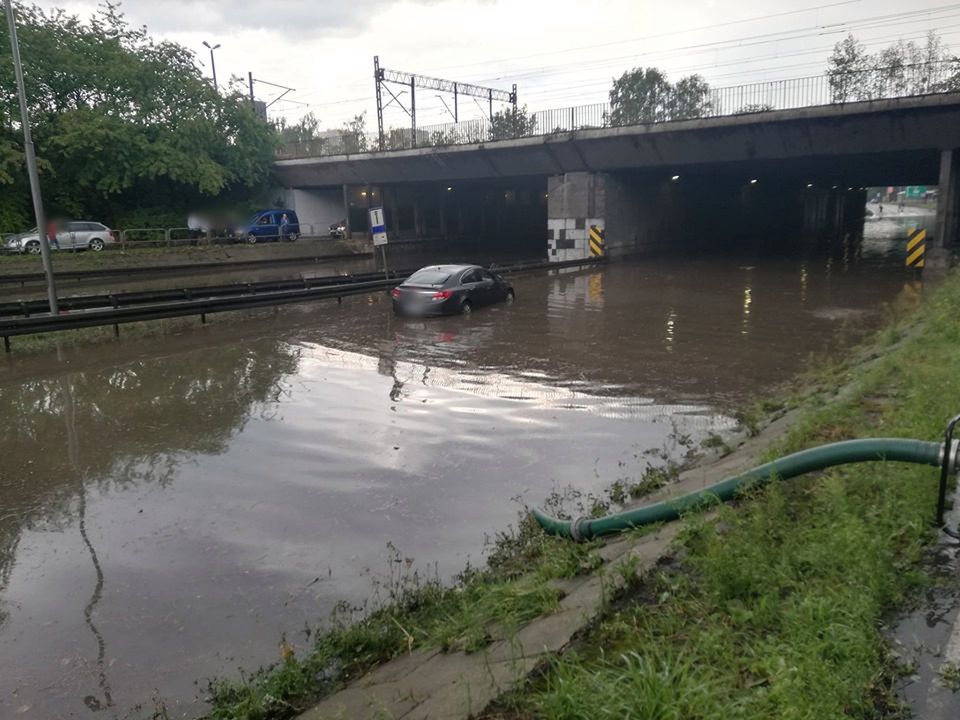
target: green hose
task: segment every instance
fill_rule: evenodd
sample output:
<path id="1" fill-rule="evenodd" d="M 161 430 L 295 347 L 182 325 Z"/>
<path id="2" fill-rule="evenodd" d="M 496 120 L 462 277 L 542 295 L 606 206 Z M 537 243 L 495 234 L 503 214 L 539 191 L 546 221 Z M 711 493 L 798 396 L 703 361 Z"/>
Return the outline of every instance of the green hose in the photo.
<path id="1" fill-rule="evenodd" d="M 675 520 L 683 513 L 706 505 L 715 500 L 724 501 L 731 500 L 743 487 L 765 483 L 774 478 L 787 479 L 810 472 L 845 464 L 869 461 L 895 461 L 940 467 L 943 446 L 939 443 L 893 438 L 878 438 L 838 442 L 798 452 L 759 466 L 700 490 L 668 500 L 596 519 L 561 520 L 550 516 L 537 509 L 532 511 L 537 521 L 548 533 L 580 541 L 653 523 Z"/>

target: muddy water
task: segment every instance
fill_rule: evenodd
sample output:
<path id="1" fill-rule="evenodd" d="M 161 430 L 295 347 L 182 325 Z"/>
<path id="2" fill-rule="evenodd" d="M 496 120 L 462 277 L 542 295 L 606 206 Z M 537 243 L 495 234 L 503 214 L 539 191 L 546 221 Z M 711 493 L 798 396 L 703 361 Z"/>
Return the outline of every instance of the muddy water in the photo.
<path id="1" fill-rule="evenodd" d="M 477 311 L 471 317 L 402 322 L 392 316 L 385 294 L 269 311 L 157 339 L 126 340 L 52 354 L 3 358 L 0 372 L 0 718 L 143 717 L 160 696 L 173 718 L 202 713 L 198 680 L 274 661 L 281 634 L 303 647 L 303 626 L 323 619 L 337 600 L 362 601 L 389 571 L 388 541 L 419 566 L 447 576 L 482 558 L 484 536 L 513 522 L 519 499 L 537 504 L 555 487 L 597 491 L 617 478 L 642 473 L 646 450 L 663 446 L 674 428 L 697 438 L 732 425 L 723 409 L 790 376 L 809 354 L 837 348 L 841 333 L 854 334 L 881 321 L 883 304 L 917 288 L 880 244 L 868 242 L 864 252 L 808 261 L 639 261 L 590 271 L 516 276 L 517 303 Z"/>

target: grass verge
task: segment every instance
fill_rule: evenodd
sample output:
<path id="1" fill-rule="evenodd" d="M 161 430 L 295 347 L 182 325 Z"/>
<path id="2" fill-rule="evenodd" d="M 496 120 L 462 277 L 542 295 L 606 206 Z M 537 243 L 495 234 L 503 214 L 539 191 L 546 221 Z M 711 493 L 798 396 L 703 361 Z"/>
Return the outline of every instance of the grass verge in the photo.
<path id="1" fill-rule="evenodd" d="M 540 678 L 505 698 L 490 718 L 772 718 L 906 718 L 892 687 L 901 670 L 884 636 L 884 621 L 929 579 L 923 570 L 923 556 L 934 535 L 932 525 L 938 478 L 937 470 L 891 463 L 871 463 L 844 467 L 764 488 L 708 517 L 689 517 L 677 547 L 677 562 L 654 569 L 634 591 L 634 596 L 601 619 L 576 650 L 556 659 Z M 801 419 L 766 460 L 810 446 L 855 437 L 892 436 L 934 440 L 941 436 L 945 421 L 960 408 L 960 276 L 947 279 L 922 311 L 879 333 L 856 361 L 830 363 L 800 401 Z"/>

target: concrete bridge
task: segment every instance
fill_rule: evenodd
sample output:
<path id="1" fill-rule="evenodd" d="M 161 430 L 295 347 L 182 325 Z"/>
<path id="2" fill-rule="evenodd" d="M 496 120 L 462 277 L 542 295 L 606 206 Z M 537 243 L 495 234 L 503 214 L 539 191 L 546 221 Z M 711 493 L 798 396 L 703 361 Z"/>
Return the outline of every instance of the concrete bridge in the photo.
<path id="1" fill-rule="evenodd" d="M 481 238 L 535 242 L 557 261 L 589 254 L 589 226 L 605 228 L 607 251 L 612 254 L 650 250 L 679 241 L 706 242 L 722 227 L 734 238 L 748 236 L 778 242 L 791 230 L 815 234 L 836 233 L 861 220 L 866 186 L 940 185 L 937 245 L 944 248 L 957 242 L 957 169 L 960 140 L 960 93 L 938 94 L 623 127 L 580 130 L 496 142 L 277 161 L 276 170 L 303 222 L 333 222 L 347 217 L 354 233 L 366 231 L 366 206 L 384 205 L 389 229 L 398 237 Z"/>

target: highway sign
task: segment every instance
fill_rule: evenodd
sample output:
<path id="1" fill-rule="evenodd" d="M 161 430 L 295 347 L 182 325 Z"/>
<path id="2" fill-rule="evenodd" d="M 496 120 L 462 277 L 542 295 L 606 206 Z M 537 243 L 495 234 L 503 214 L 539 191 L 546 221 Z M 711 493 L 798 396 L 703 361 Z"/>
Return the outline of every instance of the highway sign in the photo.
<path id="1" fill-rule="evenodd" d="M 383 207 L 376 207 L 369 210 L 370 225 L 373 236 L 373 242 L 374 246 L 381 246 L 387 244 L 388 240 L 385 228 L 385 221 Z"/>

